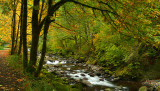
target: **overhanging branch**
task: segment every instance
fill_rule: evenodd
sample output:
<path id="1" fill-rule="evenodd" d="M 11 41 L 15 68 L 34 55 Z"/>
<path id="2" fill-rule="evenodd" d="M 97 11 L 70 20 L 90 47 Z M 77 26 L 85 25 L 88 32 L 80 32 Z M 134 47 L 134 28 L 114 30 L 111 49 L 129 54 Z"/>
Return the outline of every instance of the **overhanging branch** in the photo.
<path id="1" fill-rule="evenodd" d="M 111 13 L 115 15 L 120 16 L 115 12 L 114 12 L 107 10 L 102 9 L 95 7 L 84 4 L 73 0 L 70 0 L 70 2 L 72 2 L 76 4 L 81 5 L 85 7 L 91 8 L 92 9 L 101 11 Z"/>

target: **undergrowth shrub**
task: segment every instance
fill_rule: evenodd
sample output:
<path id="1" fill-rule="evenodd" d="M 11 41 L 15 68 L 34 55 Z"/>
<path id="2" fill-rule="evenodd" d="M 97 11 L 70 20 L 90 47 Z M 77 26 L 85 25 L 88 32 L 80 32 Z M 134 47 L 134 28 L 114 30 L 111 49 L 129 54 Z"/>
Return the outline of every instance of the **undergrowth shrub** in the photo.
<path id="1" fill-rule="evenodd" d="M 41 79 L 42 79 L 46 81 L 53 86 L 54 90 L 57 91 L 82 91 L 79 89 L 81 89 L 80 85 L 79 85 L 75 87 L 75 85 L 72 86 L 68 84 L 70 83 L 67 82 L 67 80 L 64 80 L 59 77 L 58 76 L 53 74 L 54 73 L 47 72 L 47 70 L 43 69 L 42 70 Z"/>
<path id="2" fill-rule="evenodd" d="M 9 62 L 9 66 L 10 66 L 14 69 L 16 69 L 20 71 L 22 71 L 23 67 L 22 61 L 18 55 L 12 55 L 8 57 L 7 60 Z"/>
<path id="3" fill-rule="evenodd" d="M 51 85 L 47 82 L 43 80 L 35 80 L 31 79 L 29 80 L 28 80 L 23 83 L 24 87 L 27 91 L 55 91 L 52 85 Z"/>
<path id="4" fill-rule="evenodd" d="M 25 91 L 81 91 L 76 88 L 72 88 L 67 81 L 63 80 L 59 77 L 49 72 L 48 73 L 46 69 L 42 69 L 40 76 L 41 77 L 36 78 L 32 75 L 28 73 L 25 73 L 25 78 L 23 78 L 23 87 Z M 22 61 L 20 57 L 16 55 L 12 55 L 8 57 L 7 60 L 9 62 L 9 66 L 14 69 L 21 72 L 22 75 L 23 73 L 23 66 Z"/>
<path id="5" fill-rule="evenodd" d="M 96 56 L 98 60 L 99 58 L 98 64 L 104 67 L 108 67 L 108 68 L 112 69 L 118 66 L 119 66 L 124 63 L 124 60 L 122 59 L 124 59 L 126 54 L 126 50 L 125 50 L 120 47 L 115 46 L 117 45 L 109 45 L 103 48 L 104 49 L 99 49 L 97 52 L 97 56 Z"/>

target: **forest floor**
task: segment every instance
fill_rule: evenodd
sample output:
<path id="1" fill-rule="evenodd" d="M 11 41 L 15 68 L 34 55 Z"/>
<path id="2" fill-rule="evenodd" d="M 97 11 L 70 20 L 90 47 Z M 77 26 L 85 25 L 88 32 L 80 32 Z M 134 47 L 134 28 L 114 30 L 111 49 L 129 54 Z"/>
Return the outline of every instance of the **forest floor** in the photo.
<path id="1" fill-rule="evenodd" d="M 15 70 L 10 67 L 9 66 L 8 62 L 5 60 L 9 55 L 9 51 L 11 50 L 0 50 L 0 91 L 23 91 L 22 85 L 23 81 L 22 79 L 23 77 L 19 72 Z"/>

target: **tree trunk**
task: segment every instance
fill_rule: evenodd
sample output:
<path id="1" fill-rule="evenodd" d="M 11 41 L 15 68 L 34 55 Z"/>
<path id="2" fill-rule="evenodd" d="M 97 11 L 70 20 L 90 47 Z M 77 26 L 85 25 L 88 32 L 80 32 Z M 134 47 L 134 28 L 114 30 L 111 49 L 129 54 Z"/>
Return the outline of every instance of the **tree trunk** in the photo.
<path id="1" fill-rule="evenodd" d="M 80 33 L 80 41 L 79 46 L 79 50 L 81 50 L 82 44 L 82 37 Z"/>
<path id="2" fill-rule="evenodd" d="M 21 21 L 21 16 L 20 14 L 18 25 L 17 33 L 16 38 L 14 50 L 15 48 L 17 54 L 17 47 L 19 36 L 18 38 L 20 29 L 21 23 L 20 25 Z"/>
<path id="3" fill-rule="evenodd" d="M 46 51 L 46 47 L 47 35 L 50 23 L 50 21 L 49 16 L 46 20 L 44 28 L 44 35 L 43 42 L 42 53 L 41 57 L 38 68 L 35 74 L 35 77 L 38 77 L 43 66 L 45 55 Z"/>
<path id="4" fill-rule="evenodd" d="M 89 23 L 87 23 L 88 32 L 90 37 L 91 42 L 91 46 L 93 46 L 93 37 L 89 27 Z"/>
<path id="5" fill-rule="evenodd" d="M 56 10 L 59 9 L 60 6 L 67 2 L 68 1 L 60 1 L 57 3 L 52 7 L 52 0 L 49 0 L 48 3 L 48 10 L 47 14 L 48 12 L 46 19 L 44 27 L 44 35 L 43 44 L 42 53 L 41 60 L 40 60 L 38 68 L 36 73 L 35 76 L 38 77 L 38 74 L 39 76 L 41 70 L 43 66 L 44 59 L 46 51 L 46 47 L 47 35 L 50 23 L 53 21 L 50 20 L 50 16 L 54 15 L 52 14 L 55 13 Z"/>
<path id="6" fill-rule="evenodd" d="M 78 51 L 78 42 L 77 37 L 78 36 L 74 35 L 75 45 L 75 46 Z"/>
<path id="7" fill-rule="evenodd" d="M 18 55 L 22 54 L 21 53 L 22 45 L 23 40 L 22 42 L 22 29 L 20 29 L 20 39 L 19 44 Z M 22 25 L 21 24 L 21 26 L 22 26 Z"/>
<path id="8" fill-rule="evenodd" d="M 42 18 L 42 14 L 44 10 L 43 11 L 44 8 L 45 0 L 42 0 L 42 4 L 39 17 L 39 23 L 40 23 Z"/>
<path id="9" fill-rule="evenodd" d="M 21 3 L 21 8 L 20 21 L 21 22 L 20 27 L 20 37 L 19 46 L 18 55 L 22 54 L 21 53 L 22 45 L 22 30 L 23 32 L 22 27 L 22 22 L 23 18 L 22 20 L 23 8 L 23 0 Z"/>
<path id="10" fill-rule="evenodd" d="M 31 74 L 35 72 L 35 70 L 37 59 L 37 55 L 38 45 L 39 37 L 39 33 L 32 33 L 32 43 L 31 47 L 30 60 L 28 68 L 28 70 Z"/>
<path id="11" fill-rule="evenodd" d="M 88 37 L 87 26 L 85 24 L 85 29 L 86 41 L 88 44 Z"/>
<path id="12" fill-rule="evenodd" d="M 34 0 L 34 6 L 32 14 L 32 42 L 30 56 L 30 60 L 29 65 L 27 71 L 28 69 L 28 73 L 29 71 L 32 75 L 35 71 L 37 59 L 37 56 L 38 44 L 40 31 L 41 29 L 40 30 L 39 25 L 38 18 L 39 10 L 34 7 L 39 7 L 39 1 L 41 0 Z"/>
<path id="13" fill-rule="evenodd" d="M 51 22 L 49 15 L 50 13 L 50 9 L 52 4 L 52 0 L 49 0 L 48 3 L 48 13 L 45 21 L 44 30 L 44 35 L 43 42 L 42 53 L 41 58 L 39 63 L 38 68 L 35 74 L 35 77 L 38 77 L 43 66 L 45 56 L 46 50 L 47 34 L 49 29 L 49 26 Z"/>
<path id="14" fill-rule="evenodd" d="M 51 7 L 47 13 L 48 13 L 46 17 L 46 18 L 43 19 L 41 23 L 38 23 L 38 17 L 39 11 L 40 10 L 33 8 L 32 17 L 32 43 L 31 47 L 30 60 L 29 65 L 27 71 L 32 74 L 35 72 L 37 59 L 37 54 L 38 46 L 39 36 L 43 23 L 43 21 L 47 20 L 45 19 L 49 20 L 50 16 L 52 16 L 59 8 L 61 6 L 67 2 L 67 0 L 62 0 L 58 2 L 53 6 L 51 6 Z M 34 6 L 39 7 L 39 1 L 41 0 L 34 0 Z M 47 29 L 50 27 L 48 26 L 50 25 L 44 25 L 49 27 L 48 28 L 45 29 Z M 42 59 L 43 62 L 44 60 L 44 58 L 40 58 Z M 48 1 L 51 2 L 51 0 Z"/>
<path id="15" fill-rule="evenodd" d="M 13 11 L 12 24 L 12 30 L 11 34 L 12 42 L 11 51 L 11 55 L 13 55 L 15 50 L 14 47 L 15 43 L 15 39 L 16 25 L 16 8 L 14 7 Z M 14 1 L 14 6 L 16 4 L 15 1 L 15 0 Z"/>
<path id="16" fill-rule="evenodd" d="M 27 0 L 22 0 L 23 2 L 23 17 L 22 26 L 23 32 L 22 30 L 23 44 L 23 64 L 24 70 L 26 70 L 28 63 L 28 56 L 27 43 L 27 37 L 26 39 L 27 33 Z"/>

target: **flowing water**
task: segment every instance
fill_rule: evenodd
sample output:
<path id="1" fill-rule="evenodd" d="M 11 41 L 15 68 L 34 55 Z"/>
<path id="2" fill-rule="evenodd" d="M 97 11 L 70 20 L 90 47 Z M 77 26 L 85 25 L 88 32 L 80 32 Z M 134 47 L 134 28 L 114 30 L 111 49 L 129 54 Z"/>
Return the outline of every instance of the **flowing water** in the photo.
<path id="1" fill-rule="evenodd" d="M 96 71 L 89 68 L 88 65 L 82 64 L 83 63 L 78 63 L 78 60 L 68 59 L 63 58 L 53 55 L 52 56 L 48 56 L 46 57 L 46 61 L 45 65 L 46 65 L 49 67 L 47 68 L 49 72 L 55 71 L 56 72 L 62 77 L 66 77 L 70 79 L 70 84 L 72 85 L 77 83 L 75 82 L 81 82 L 86 85 L 83 85 L 83 91 L 106 91 L 108 88 L 108 91 L 138 91 L 138 89 L 141 85 L 139 83 L 133 82 L 128 82 L 120 81 L 114 82 L 108 81 L 104 74 L 100 73 L 100 71 L 97 75 L 94 73 L 98 73 Z"/>

